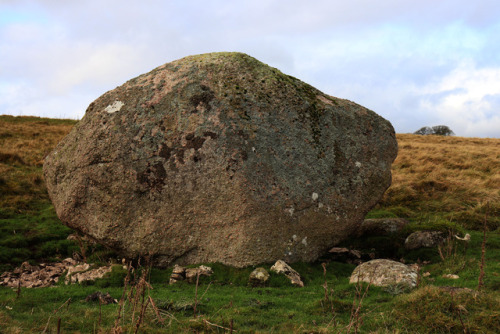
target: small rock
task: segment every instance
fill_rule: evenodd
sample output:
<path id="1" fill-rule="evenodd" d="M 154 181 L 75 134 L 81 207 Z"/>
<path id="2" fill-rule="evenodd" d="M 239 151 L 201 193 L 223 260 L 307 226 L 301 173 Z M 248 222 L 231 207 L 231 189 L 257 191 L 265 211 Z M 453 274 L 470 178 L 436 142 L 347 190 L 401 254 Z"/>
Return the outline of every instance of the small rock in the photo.
<path id="1" fill-rule="evenodd" d="M 72 266 L 68 267 L 67 275 L 69 276 L 70 275 L 75 274 L 73 273 L 83 272 L 89 269 L 90 267 L 90 265 L 86 263 L 84 263 L 84 264 Z"/>
<path id="2" fill-rule="evenodd" d="M 177 264 L 176 264 L 173 269 L 172 274 L 171 273 L 169 284 L 173 284 L 177 282 L 177 281 L 181 281 L 185 279 L 186 272 L 186 268 L 183 267 Z"/>
<path id="3" fill-rule="evenodd" d="M 77 261 L 73 260 L 75 259 L 69 258 L 67 258 L 62 261 L 62 263 L 63 265 L 68 266 L 73 266 L 77 265 Z"/>
<path id="4" fill-rule="evenodd" d="M 110 292 L 105 293 L 105 294 L 99 291 L 96 292 L 89 295 L 85 298 L 85 302 L 91 302 L 100 301 L 101 304 L 105 305 L 117 303 L 118 301 L 112 297 L 109 293 Z"/>
<path id="5" fill-rule="evenodd" d="M 68 272 L 67 274 L 65 284 L 74 283 L 81 283 L 85 281 L 93 281 L 96 279 L 103 278 L 105 274 L 112 271 L 112 266 L 105 266 L 94 269 L 89 270 L 90 266 L 89 264 L 83 264 L 85 265 L 80 265 L 68 268 Z"/>
<path id="6" fill-rule="evenodd" d="M 445 274 L 441 277 L 445 278 L 450 279 L 459 279 L 459 276 L 455 274 Z"/>
<path id="7" fill-rule="evenodd" d="M 350 278 L 350 283 L 366 282 L 376 286 L 386 286 L 400 284 L 404 284 L 411 288 L 415 287 L 417 284 L 417 271 L 409 266 L 395 261 L 383 259 L 376 259 L 364 263 L 355 268 Z"/>
<path id="8" fill-rule="evenodd" d="M 297 272 L 292 268 L 285 262 L 281 260 L 278 260 L 271 268 L 270 270 L 279 274 L 283 274 L 288 278 L 289 278 L 292 284 L 301 287 L 305 286 L 304 285 L 298 272 Z"/>
<path id="9" fill-rule="evenodd" d="M 333 247 L 335 248 L 331 248 L 328 252 L 332 260 L 350 263 L 358 263 L 358 265 L 361 261 L 361 257 L 362 255 L 360 251 L 356 250 L 349 249 L 344 247 Z"/>
<path id="10" fill-rule="evenodd" d="M 205 276 L 210 277 L 213 273 L 213 272 L 212 268 L 207 266 L 202 265 L 197 268 L 187 268 L 185 272 L 185 275 L 186 279 L 189 283 L 193 283 L 196 282 L 197 275 L 201 276 Z"/>
<path id="11" fill-rule="evenodd" d="M 402 232 L 403 228 L 409 223 L 406 219 L 400 218 L 383 218 L 379 219 L 365 219 L 361 225 L 359 230 L 357 234 L 358 237 L 365 236 L 384 236 L 396 234 Z"/>
<path id="12" fill-rule="evenodd" d="M 250 285 L 255 286 L 253 287 L 260 286 L 264 286 L 265 284 L 269 279 L 270 275 L 265 268 L 261 267 L 257 267 L 250 275 L 249 280 Z"/>
<path id="13" fill-rule="evenodd" d="M 176 264 L 173 269 L 170 279 L 169 284 L 173 284 L 179 281 L 186 280 L 190 283 L 196 282 L 197 276 L 212 276 L 213 272 L 212 268 L 207 266 L 202 265 L 197 268 L 185 268 L 181 266 Z"/>
<path id="14" fill-rule="evenodd" d="M 405 241 L 405 248 L 408 250 L 423 248 L 427 248 L 436 247 L 441 244 L 445 241 L 445 236 L 443 232 L 435 231 L 418 231 L 409 235 Z"/>
<path id="15" fill-rule="evenodd" d="M 430 272 L 425 272 L 423 275 L 423 277 L 429 277 L 431 275 Z"/>

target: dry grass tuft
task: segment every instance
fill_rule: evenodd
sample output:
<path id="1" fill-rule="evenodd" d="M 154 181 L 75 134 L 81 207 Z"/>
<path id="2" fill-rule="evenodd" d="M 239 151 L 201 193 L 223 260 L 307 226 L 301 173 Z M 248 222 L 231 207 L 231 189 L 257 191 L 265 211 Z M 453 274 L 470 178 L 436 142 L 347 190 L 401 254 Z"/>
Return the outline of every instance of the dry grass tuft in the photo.
<path id="1" fill-rule="evenodd" d="M 39 200 L 48 200 L 42 174 L 43 159 L 72 128 L 76 122 L 72 120 L 56 120 L 32 117 L 0 116 L 0 208 L 5 210 L 18 211 L 24 209 L 33 202 Z"/>
<path id="2" fill-rule="evenodd" d="M 448 218 L 470 228 L 481 229 L 487 203 L 490 203 L 490 228 L 499 228 L 500 221 L 500 139 L 490 139 L 415 135 L 407 134 L 398 134 L 397 138 L 399 146 L 398 156 L 392 167 L 393 175 L 393 183 L 384 196 L 379 207 L 401 207 L 410 209 L 415 214 L 426 212 L 439 212 L 448 213 Z"/>

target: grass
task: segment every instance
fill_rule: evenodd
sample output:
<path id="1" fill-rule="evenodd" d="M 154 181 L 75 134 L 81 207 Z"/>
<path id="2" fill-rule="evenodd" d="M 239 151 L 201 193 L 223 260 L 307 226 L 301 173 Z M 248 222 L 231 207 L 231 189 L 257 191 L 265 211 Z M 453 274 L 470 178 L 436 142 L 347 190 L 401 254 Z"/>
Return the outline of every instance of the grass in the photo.
<path id="1" fill-rule="evenodd" d="M 480 230 L 486 212 L 491 218 L 488 220 L 490 231 L 500 228 L 500 139 L 490 139 L 432 136 L 424 136 L 405 134 L 398 134 L 397 138 L 399 147 L 398 156 L 392 167 L 393 175 L 393 182 L 374 212 L 381 210 L 396 216 L 424 220 L 437 216 L 457 223 L 466 228 Z"/>
<path id="2" fill-rule="evenodd" d="M 410 292 L 398 287 L 381 288 L 347 283 L 354 265 L 322 259 L 315 263 L 298 263 L 292 265 L 301 275 L 305 284 L 304 288 L 293 287 L 284 277 L 272 273 L 267 286 L 254 289 L 248 285 L 248 277 L 254 267 L 239 269 L 211 263 L 215 275 L 209 278 L 201 277 L 198 287 L 184 282 L 168 285 L 171 269 L 151 269 L 141 284 L 141 271 L 146 273 L 147 265 L 130 273 L 127 280 L 127 270 L 117 265 L 106 278 L 81 285 L 59 285 L 51 288 L 21 289 L 19 296 L 16 290 L 0 286 L 0 333 L 54 333 L 61 332 L 84 333 L 132 332 L 165 333 L 190 332 L 289 333 L 444 333 L 495 333 L 500 326 L 500 177 L 500 140 L 452 137 L 397 135 L 400 153 L 393 166 L 393 184 L 368 217 L 406 217 L 411 223 L 400 235 L 388 238 L 374 237 L 353 241 L 355 246 L 368 251 L 375 247 L 381 256 L 426 263 L 420 271 L 430 276 L 421 277 L 419 287 Z M 59 260 L 80 251 L 78 245 L 66 239 L 72 231 L 60 223 L 49 200 L 44 184 L 41 169 L 44 156 L 75 126 L 76 121 L 23 117 L 0 116 L 0 271 L 9 270 L 26 260 L 34 263 Z M 413 231 L 436 229 L 461 235 L 471 233 L 471 241 L 467 248 L 462 241 L 451 238 L 440 254 L 437 249 L 405 251 L 402 246 L 405 237 Z M 123 304 L 100 305 L 96 302 L 85 302 L 85 297 L 98 290 L 109 293 L 119 301 L 124 293 Z M 482 227 L 486 216 L 488 229 L 486 242 L 484 287 L 477 293 L 481 259 Z M 88 248 L 89 261 L 101 262 L 113 255 L 97 245 Z M 469 288 L 474 292 L 451 292 L 442 286 Z M 456 281 L 442 277 L 447 273 L 460 276 Z M 322 260 L 327 266 L 324 274 Z"/>

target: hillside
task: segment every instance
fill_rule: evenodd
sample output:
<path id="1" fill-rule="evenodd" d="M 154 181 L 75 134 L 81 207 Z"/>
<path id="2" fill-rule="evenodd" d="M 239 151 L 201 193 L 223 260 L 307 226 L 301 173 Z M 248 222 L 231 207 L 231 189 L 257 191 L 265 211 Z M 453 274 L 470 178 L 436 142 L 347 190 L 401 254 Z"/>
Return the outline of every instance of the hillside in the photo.
<path id="1" fill-rule="evenodd" d="M 394 182 L 375 209 L 370 213 L 368 217 L 401 217 L 416 221 L 444 220 L 454 222 L 469 229 L 480 229 L 487 214 L 490 231 L 500 228 L 500 139 L 490 139 L 432 136 L 423 136 L 407 134 L 397 134 L 399 154 L 392 168 Z M 43 159 L 70 130 L 77 122 L 73 120 L 63 120 L 29 117 L 0 116 L 0 219 L 4 220 L 0 235 L 2 239 L 0 246 L 10 248 L 3 248 L 4 260 L 9 263 L 17 264 L 30 258 L 25 250 L 19 250 L 25 242 L 29 243 L 36 258 L 51 257 L 50 248 L 46 241 L 64 239 L 71 231 L 57 223 L 57 219 L 47 194 L 42 175 Z M 20 221 L 17 237 L 8 236 L 16 227 L 6 223 L 4 219 Z M 61 240 L 59 252 L 67 250 L 70 244 Z M 28 240 L 23 240 L 22 235 L 29 235 Z M 14 257 L 11 251 L 19 254 Z"/>
<path id="2" fill-rule="evenodd" d="M 465 138 L 461 137 L 426 136 L 407 134 L 397 134 L 399 149 L 398 156 L 392 166 L 393 182 L 380 203 L 377 209 L 388 211 L 397 216 L 420 219 L 430 216 L 439 216 L 448 220 L 456 222 L 467 228 L 480 229 L 487 213 L 490 230 L 494 230 L 500 227 L 500 139 Z"/>
<path id="3" fill-rule="evenodd" d="M 13 290 L 0 286 L 0 326 L 7 333 L 34 332 L 59 332 L 59 325 L 64 332 L 88 332 L 91 327 L 96 332 L 108 332 L 119 323 L 124 332 L 132 332 L 140 325 L 144 332 L 224 332 L 234 329 L 240 332 L 316 332 L 320 333 L 359 332 L 395 333 L 406 332 L 435 333 L 494 332 L 500 325 L 500 177 L 500 139 L 425 136 L 398 134 L 399 154 L 393 165 L 393 183 L 379 204 L 369 213 L 368 217 L 405 217 L 411 222 L 411 229 L 443 228 L 450 231 L 471 234 L 472 239 L 467 247 L 452 241 L 440 253 L 435 249 L 423 252 L 401 252 L 405 259 L 421 263 L 421 273 L 428 272 L 430 276 L 419 278 L 420 286 L 411 292 L 395 286 L 386 289 L 348 284 L 348 277 L 354 268 L 353 264 L 325 260 L 325 272 L 322 263 L 297 263 L 292 266 L 301 273 L 306 286 L 300 289 L 290 286 L 287 281 L 272 273 L 269 286 L 257 289 L 247 286 L 248 276 L 253 268 L 236 269 L 212 263 L 215 274 L 210 280 L 201 280 L 199 288 L 189 284 L 167 285 L 171 269 L 155 269 L 139 268 L 126 281 L 129 287 L 123 287 L 126 270 L 118 268 L 107 278 L 88 285 L 57 285 L 57 289 L 45 288 Z M 74 242 L 66 239 L 73 232 L 60 223 L 49 200 L 42 176 L 43 159 L 72 128 L 77 121 L 26 117 L 0 116 L 0 274 L 27 261 L 34 264 L 44 261 L 57 261 L 70 256 L 78 256 L 82 249 Z M 98 290 L 110 292 L 115 299 L 128 295 L 131 303 L 125 303 L 122 314 L 117 318 L 118 306 L 84 302 L 85 297 Z M 88 262 L 99 263 L 118 260 L 114 254 L 96 244 L 87 248 Z M 150 297 L 157 304 L 144 308 L 145 314 L 137 311 L 140 296 Z M 483 292 L 476 292 L 481 269 L 486 271 Z M 146 271 L 150 286 L 139 279 L 141 269 Z M 486 242 L 482 248 L 484 221 L 488 226 Z M 457 274 L 460 279 L 452 280 L 443 278 L 443 274 Z M 458 288 L 468 288 L 460 292 L 446 293 Z M 486 265 L 480 265 L 484 250 Z M 385 241 L 375 240 L 375 246 Z M 83 313 L 86 317 L 74 317 Z"/>

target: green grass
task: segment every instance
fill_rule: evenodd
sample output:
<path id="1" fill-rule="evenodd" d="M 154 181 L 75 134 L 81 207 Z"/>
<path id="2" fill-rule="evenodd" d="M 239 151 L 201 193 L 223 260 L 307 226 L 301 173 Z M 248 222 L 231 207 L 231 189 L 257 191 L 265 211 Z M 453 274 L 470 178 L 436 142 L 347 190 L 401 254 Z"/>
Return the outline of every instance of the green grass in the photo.
<path id="1" fill-rule="evenodd" d="M 182 282 L 172 285 L 168 284 L 172 268 L 162 269 L 152 268 L 147 276 L 150 286 L 145 289 L 144 297 L 152 297 L 164 321 L 160 323 L 152 307 L 148 306 L 140 325 L 140 332 L 149 333 L 209 332 L 222 333 L 231 327 L 239 333 L 355 333 L 496 333 L 500 327 L 500 224 L 497 184 L 498 140 L 446 139 L 399 135 L 400 154 L 393 167 L 393 186 L 367 218 L 399 217 L 408 219 L 410 223 L 401 234 L 387 237 L 373 236 L 349 241 L 344 244 L 369 253 L 374 250 L 378 256 L 413 262 L 426 263 L 420 272 L 430 274 L 421 278 L 418 289 L 407 291 L 398 286 L 379 288 L 348 284 L 348 278 L 356 265 L 330 261 L 327 256 L 314 263 L 296 263 L 291 266 L 300 273 L 305 284 L 304 288 L 293 287 L 285 277 L 272 273 L 266 287 L 253 288 L 248 285 L 248 278 L 254 267 L 238 269 L 218 264 L 207 264 L 214 269 L 213 277 L 201 277 L 199 286 Z M 27 260 L 34 264 L 47 261 L 56 261 L 80 252 L 80 247 L 66 238 L 72 231 L 60 223 L 48 197 L 42 177 L 42 159 L 76 122 L 72 120 L 56 120 L 33 117 L 0 116 L 0 272 L 12 269 Z M 65 285 L 61 282 L 56 287 L 15 290 L 0 286 L 0 333 L 56 333 L 59 320 L 62 333 L 109 333 L 115 325 L 120 305 L 100 305 L 96 302 L 85 302 L 85 297 L 96 291 L 108 292 L 119 301 L 125 290 L 124 311 L 118 324 L 122 332 L 133 333 L 139 316 L 138 308 L 142 302 L 140 274 L 144 267 L 132 272 L 129 287 L 123 288 L 127 271 L 120 266 L 116 266 L 105 278 L 79 285 Z M 471 241 L 468 246 L 455 239 L 439 253 L 438 249 L 403 250 L 404 239 L 412 232 L 419 230 L 437 230 L 462 236 L 471 233 Z M 450 293 L 440 288 L 446 286 L 477 289 L 481 260 L 482 226 L 486 218 L 489 229 L 487 234 L 484 288 L 478 293 Z M 87 245 L 88 260 L 93 263 L 117 262 L 116 254 L 98 245 Z M 478 169 L 468 159 L 469 155 L 479 150 L 486 152 Z M 442 277 L 447 273 L 460 276 L 456 281 Z M 454 150 L 455 154 L 443 154 L 443 149 Z M 327 262 L 326 279 L 321 264 Z M 272 264 L 262 264 L 268 270 Z M 139 303 L 134 312 L 134 300 Z M 359 304 L 359 314 L 353 315 Z"/>
<path id="2" fill-rule="evenodd" d="M 152 288 L 146 289 L 145 296 L 151 296 L 165 321 L 161 324 L 151 306 L 147 308 L 141 326 L 141 332 L 184 332 L 195 331 L 224 332 L 218 326 L 229 328 L 232 321 L 234 330 L 245 333 L 264 332 L 347 332 L 348 325 L 357 323 L 352 317 L 353 308 L 362 298 L 362 305 L 358 324 L 360 332 L 418 332 L 422 333 L 463 332 L 464 326 L 470 331 L 495 333 L 500 320 L 500 297 L 498 293 L 500 265 L 500 236 L 495 233 L 489 234 L 488 243 L 485 289 L 477 295 L 462 293 L 455 295 L 440 290 L 435 286 L 447 286 L 476 288 L 479 269 L 481 233 L 472 231 L 472 240 L 467 252 L 457 244 L 446 261 L 424 265 L 422 272 L 431 272 L 430 276 L 421 280 L 420 287 L 408 293 L 395 289 L 350 285 L 347 280 L 355 265 L 335 262 L 327 263 L 328 300 L 325 296 L 323 269 L 320 263 L 296 263 L 293 267 L 301 273 L 305 284 L 304 288 L 293 287 L 284 277 L 272 273 L 268 286 L 259 288 L 251 288 L 247 282 L 249 273 L 255 268 L 236 269 L 218 264 L 209 264 L 214 270 L 214 276 L 200 280 L 196 297 L 196 285 L 180 282 L 173 285 L 167 284 L 172 269 L 152 269 L 148 277 Z M 8 332 L 42 332 L 47 324 L 50 331 L 55 332 L 60 317 L 63 332 L 108 332 L 113 328 L 118 312 L 119 304 L 101 306 L 96 302 L 85 302 L 85 297 L 96 291 L 108 292 L 119 301 L 124 290 L 122 283 L 127 271 L 117 266 L 108 277 L 86 285 L 59 285 L 53 288 L 31 289 L 21 289 L 20 296 L 16 298 L 16 291 L 8 288 L 0 288 L 0 320 L 8 324 Z M 125 302 L 123 318 L 118 322 L 125 332 L 132 332 L 139 316 L 137 312 L 132 323 L 133 296 Z M 455 273 L 460 276 L 460 280 L 451 280 L 440 277 L 447 273 Z M 138 271 L 132 281 L 138 283 L 140 275 Z M 196 303 L 197 316 L 193 317 Z M 64 304 L 70 297 L 72 302 Z"/>
<path id="3" fill-rule="evenodd" d="M 6 214 L 0 218 L 0 271 L 7 270 L 25 261 L 39 262 L 42 261 L 56 261 L 70 256 L 74 251 L 78 251 L 78 247 L 73 242 L 66 240 L 67 236 L 73 231 L 60 223 L 51 204 L 44 207 L 40 207 L 38 214 Z"/>

